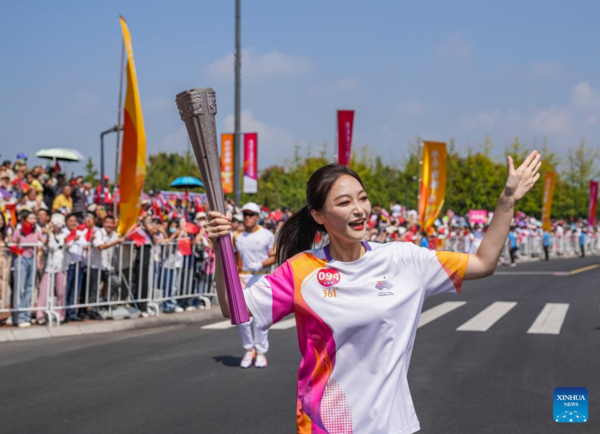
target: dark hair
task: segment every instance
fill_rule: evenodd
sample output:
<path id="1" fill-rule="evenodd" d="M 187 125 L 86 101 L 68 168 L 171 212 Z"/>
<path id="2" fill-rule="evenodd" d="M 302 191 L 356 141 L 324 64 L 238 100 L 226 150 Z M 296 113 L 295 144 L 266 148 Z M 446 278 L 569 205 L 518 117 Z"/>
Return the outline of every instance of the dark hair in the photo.
<path id="1" fill-rule="evenodd" d="M 114 223 L 115 219 L 114 216 L 109 214 L 105 216 L 103 220 L 103 224 L 107 219 L 111 219 Z"/>
<path id="2" fill-rule="evenodd" d="M 314 220 L 311 214 L 311 210 L 319 211 L 323 208 L 328 194 L 336 180 L 343 175 L 349 175 L 356 179 L 364 189 L 364 185 L 358 174 L 346 166 L 335 164 L 329 164 L 318 169 L 311 175 L 307 183 L 306 194 L 306 205 L 290 217 L 281 228 L 276 237 L 276 260 L 279 265 L 283 264 L 286 260 L 301 252 L 312 248 L 316 234 L 320 231 L 326 233 L 325 227 Z"/>
<path id="3" fill-rule="evenodd" d="M 22 210 L 18 215 L 18 217 L 20 221 L 24 221 L 30 214 L 34 214 L 34 213 L 28 210 Z"/>
<path id="4" fill-rule="evenodd" d="M 68 214 L 65 218 L 65 222 L 69 219 L 75 217 L 76 219 L 78 218 L 76 214 L 72 213 Z"/>
<path id="5" fill-rule="evenodd" d="M 4 215 L 4 213 L 0 213 L 0 218 L 4 224 L 3 225 L 1 229 L 0 227 L 0 241 L 5 242 L 6 242 L 7 232 L 8 227 L 7 229 L 8 224 L 7 220 Z"/>

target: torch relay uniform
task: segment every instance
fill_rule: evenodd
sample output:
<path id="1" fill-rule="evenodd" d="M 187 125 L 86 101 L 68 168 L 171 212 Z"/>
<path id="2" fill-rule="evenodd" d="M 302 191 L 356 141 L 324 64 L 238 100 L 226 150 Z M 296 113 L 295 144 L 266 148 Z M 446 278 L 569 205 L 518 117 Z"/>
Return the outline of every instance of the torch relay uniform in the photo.
<path id="1" fill-rule="evenodd" d="M 436 252 L 408 243 L 369 244 L 363 241 L 367 253 L 354 262 L 339 262 L 331 258 L 329 246 L 303 252 L 286 261 L 270 275 L 265 276 L 244 290 L 246 302 L 258 326 L 265 330 L 289 314 L 295 313 L 298 337 L 302 358 L 298 375 L 297 400 L 297 433 L 343 433 L 396 434 L 414 433 L 420 429 L 408 386 L 407 375 L 421 310 L 425 298 L 445 292 L 460 292 L 469 256 L 463 253 Z"/>
<path id="2" fill-rule="evenodd" d="M 268 268 L 264 268 L 257 270 L 255 264 L 263 262 L 269 258 L 275 241 L 274 236 L 272 232 L 260 226 L 256 226 L 255 230 L 251 233 L 245 232 L 238 234 L 234 237 L 234 248 L 240 255 L 242 264 L 240 276 L 243 286 L 248 287 L 253 285 L 268 273 Z M 267 353 L 269 347 L 268 336 L 268 330 L 260 328 L 257 321 L 251 321 L 237 326 L 238 333 L 242 342 L 243 348 L 247 351 L 256 350 L 257 353 L 263 355 Z"/>

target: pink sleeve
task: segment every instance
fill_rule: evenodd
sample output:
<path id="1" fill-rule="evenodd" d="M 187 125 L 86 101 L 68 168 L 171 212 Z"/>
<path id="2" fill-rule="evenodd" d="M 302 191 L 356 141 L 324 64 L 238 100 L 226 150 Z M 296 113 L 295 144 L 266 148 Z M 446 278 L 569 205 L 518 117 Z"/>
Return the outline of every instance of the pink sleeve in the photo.
<path id="1" fill-rule="evenodd" d="M 255 319 L 264 331 L 294 311 L 294 277 L 292 268 L 288 261 L 287 261 L 277 268 L 274 273 L 263 277 L 260 280 L 244 290 L 244 294 L 247 305 Z"/>

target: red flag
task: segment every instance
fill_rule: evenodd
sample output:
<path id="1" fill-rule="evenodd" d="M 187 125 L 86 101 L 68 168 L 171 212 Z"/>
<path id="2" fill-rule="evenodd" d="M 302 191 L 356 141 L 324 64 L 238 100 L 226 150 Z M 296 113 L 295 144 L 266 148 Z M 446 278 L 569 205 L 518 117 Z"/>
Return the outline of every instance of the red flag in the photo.
<path id="1" fill-rule="evenodd" d="M 145 243 L 146 239 L 137 231 L 130 233 L 129 238 L 133 241 L 137 248 L 138 247 L 139 247 Z"/>
<path id="2" fill-rule="evenodd" d="M 337 114 L 338 132 L 338 164 L 347 166 L 350 164 L 351 156 L 351 147 L 353 130 L 354 110 L 338 110 Z"/>
<path id="3" fill-rule="evenodd" d="M 137 225 L 129 232 L 128 237 L 135 243 L 136 247 L 140 247 L 142 245 L 147 244 L 151 242 L 149 235 L 138 225 Z"/>
<path id="4" fill-rule="evenodd" d="M 199 233 L 199 228 L 196 224 L 189 222 L 185 224 L 185 231 L 189 234 L 195 235 Z"/>
<path id="5" fill-rule="evenodd" d="M 23 254 L 24 250 L 23 248 L 19 248 L 17 245 L 13 245 L 9 247 L 9 251 L 12 253 L 18 255 L 16 256 L 20 256 Z"/>
<path id="6" fill-rule="evenodd" d="M 77 229 L 71 231 L 69 235 L 67 237 L 65 241 L 67 242 L 65 243 L 69 243 L 77 238 Z"/>
<path id="7" fill-rule="evenodd" d="M 589 204 L 588 215 L 589 225 L 595 225 L 595 219 L 597 206 L 598 190 L 598 182 L 594 181 L 590 181 Z"/>
<path id="8" fill-rule="evenodd" d="M 92 242 L 92 240 L 94 232 L 94 228 L 87 228 L 85 235 L 85 238 L 87 242 Z"/>
<path id="9" fill-rule="evenodd" d="M 190 256 L 192 253 L 191 245 L 191 241 L 189 238 L 185 237 L 178 240 L 178 246 L 180 253 L 184 256 Z"/>
<path id="10" fill-rule="evenodd" d="M 257 145 L 258 133 L 244 133 L 244 168 L 243 191 L 245 193 L 257 193 L 257 181 L 258 177 L 257 172 L 257 151 L 258 143 Z"/>

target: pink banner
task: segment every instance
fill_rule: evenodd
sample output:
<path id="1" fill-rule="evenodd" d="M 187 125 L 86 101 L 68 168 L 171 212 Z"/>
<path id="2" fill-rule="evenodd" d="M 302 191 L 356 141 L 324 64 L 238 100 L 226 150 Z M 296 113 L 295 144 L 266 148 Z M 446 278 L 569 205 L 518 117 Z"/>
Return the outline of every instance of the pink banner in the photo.
<path id="1" fill-rule="evenodd" d="M 590 186 L 589 207 L 588 218 L 590 226 L 595 224 L 596 209 L 597 207 L 598 187 L 598 182 L 594 181 L 590 181 Z"/>
<path id="2" fill-rule="evenodd" d="M 487 221 L 488 214 L 487 210 L 470 210 L 468 216 L 470 225 L 471 224 L 485 224 Z"/>
<path id="3" fill-rule="evenodd" d="M 354 114 L 354 110 L 338 110 L 337 112 L 338 120 L 338 164 L 347 166 L 350 164 L 351 156 L 351 149 L 353 129 Z"/>
<path id="4" fill-rule="evenodd" d="M 257 133 L 244 133 L 244 172 L 243 189 L 244 193 L 257 193 L 257 177 L 258 179 L 257 170 Z"/>

